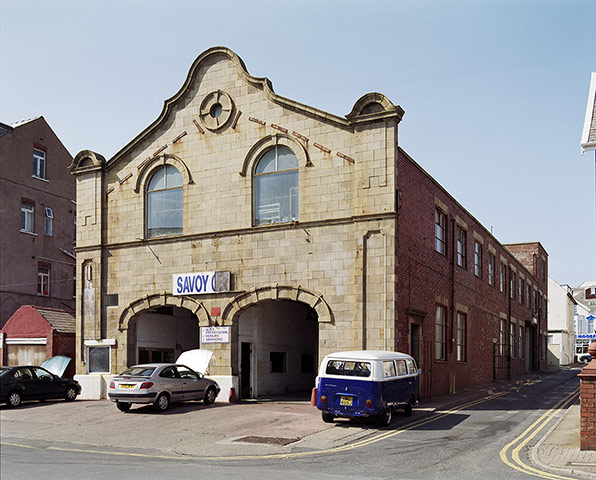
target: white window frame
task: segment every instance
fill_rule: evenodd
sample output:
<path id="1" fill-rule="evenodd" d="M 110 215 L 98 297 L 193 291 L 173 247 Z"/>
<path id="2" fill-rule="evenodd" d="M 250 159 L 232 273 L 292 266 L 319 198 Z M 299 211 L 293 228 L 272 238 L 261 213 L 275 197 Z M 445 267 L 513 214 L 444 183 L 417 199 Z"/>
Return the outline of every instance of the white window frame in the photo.
<path id="1" fill-rule="evenodd" d="M 45 236 L 53 236 L 53 220 L 54 216 L 53 213 L 53 209 L 49 207 L 45 207 L 45 219 L 44 232 Z"/>
<path id="2" fill-rule="evenodd" d="M 34 148 L 33 151 L 33 159 L 34 163 L 33 168 L 34 169 L 33 173 L 33 177 L 38 179 L 47 180 L 46 167 L 47 166 L 46 159 L 46 152 L 40 149 Z"/>
<path id="3" fill-rule="evenodd" d="M 26 233 L 34 233 L 34 219 L 35 207 L 33 204 L 22 202 L 21 205 L 21 227 L 20 231 Z M 23 226 L 23 218 L 25 221 Z M 23 217 L 24 213 L 25 217 Z"/>
<path id="4" fill-rule="evenodd" d="M 38 270 L 37 277 L 38 280 L 37 285 L 37 293 L 39 296 L 50 297 L 50 278 L 51 268 L 47 267 L 38 266 Z M 43 273 L 42 270 L 46 270 Z M 46 287 L 44 290 L 44 286 Z"/>

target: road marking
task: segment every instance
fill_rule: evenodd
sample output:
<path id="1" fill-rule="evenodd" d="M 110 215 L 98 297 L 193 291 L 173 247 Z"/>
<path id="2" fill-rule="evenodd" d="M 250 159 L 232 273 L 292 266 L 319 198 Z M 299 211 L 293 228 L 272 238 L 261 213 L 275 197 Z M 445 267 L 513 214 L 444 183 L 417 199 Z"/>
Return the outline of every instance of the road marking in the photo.
<path id="1" fill-rule="evenodd" d="M 106 451 L 100 450 L 54 447 L 41 447 L 12 443 L 2 442 L 1 445 L 23 448 L 41 449 L 100 455 L 106 455 L 169 460 L 206 460 L 219 461 L 276 459 L 301 458 L 310 456 L 331 454 L 348 451 L 377 443 L 405 432 L 434 422 L 467 408 L 492 400 L 519 390 L 520 388 L 516 387 L 509 390 L 489 395 L 485 397 L 465 403 L 443 411 L 437 409 L 436 414 L 410 423 L 397 429 L 386 430 L 369 438 L 363 439 L 351 444 L 326 449 L 303 452 L 294 452 L 258 455 L 212 456 L 172 455 L 154 455 L 139 453 Z"/>
<path id="2" fill-rule="evenodd" d="M 101 455 L 123 456 L 152 459 L 175 460 L 227 461 L 242 460 L 256 460 L 301 458 L 318 455 L 324 455 L 344 452 L 371 445 L 396 436 L 405 432 L 434 422 L 476 405 L 484 403 L 520 390 L 520 386 L 516 385 L 508 390 L 496 393 L 444 410 L 435 410 L 436 414 L 412 422 L 396 429 L 386 430 L 369 438 L 362 439 L 351 444 L 326 449 L 302 452 L 294 452 L 258 455 L 214 456 L 170 455 L 160 455 L 126 452 L 120 452 L 84 449 L 53 447 L 35 447 L 26 445 L 9 443 L 0 443 L 2 445 L 24 448 L 31 448 Z M 524 387 L 540 382 L 540 380 L 524 383 Z M 566 477 L 552 477 L 557 479 Z"/>
<path id="3" fill-rule="evenodd" d="M 577 399 L 580 389 L 577 388 L 557 403 L 524 431 L 523 433 L 501 449 L 500 456 L 503 462 L 512 468 L 529 475 L 556 480 L 574 480 L 573 478 L 542 471 L 528 465 L 521 460 L 520 455 L 520 451 L 552 420 L 553 416 L 566 408 Z M 511 460 L 508 459 L 510 454 Z"/>

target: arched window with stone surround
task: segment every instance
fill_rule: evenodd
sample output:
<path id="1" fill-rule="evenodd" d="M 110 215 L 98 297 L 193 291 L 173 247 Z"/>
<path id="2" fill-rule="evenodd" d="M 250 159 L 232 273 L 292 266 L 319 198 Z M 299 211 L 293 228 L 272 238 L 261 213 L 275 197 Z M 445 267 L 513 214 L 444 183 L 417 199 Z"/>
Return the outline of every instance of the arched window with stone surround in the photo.
<path id="1" fill-rule="evenodd" d="M 254 195 L 254 224 L 258 225 L 298 221 L 299 209 L 299 195 L 298 191 L 299 181 L 298 160 L 295 154 L 289 147 L 282 145 L 276 145 L 263 153 L 257 162 L 254 169 L 253 191 Z"/>
<path id="2" fill-rule="evenodd" d="M 146 234 L 147 238 L 172 235 L 181 234 L 183 230 L 183 204 L 182 177 L 179 171 L 175 167 L 166 164 L 160 167 L 153 172 L 147 184 L 146 191 Z"/>

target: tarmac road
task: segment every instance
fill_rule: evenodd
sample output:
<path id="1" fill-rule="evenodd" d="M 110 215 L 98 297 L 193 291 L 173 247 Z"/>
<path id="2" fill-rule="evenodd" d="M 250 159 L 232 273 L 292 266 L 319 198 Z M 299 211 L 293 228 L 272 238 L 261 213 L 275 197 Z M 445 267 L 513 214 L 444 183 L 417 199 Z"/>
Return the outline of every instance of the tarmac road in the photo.
<path id="1" fill-rule="evenodd" d="M 536 478 L 536 470 L 549 478 L 583 478 L 579 476 L 550 477 L 528 455 L 564 412 L 551 407 L 573 394 L 578 385 L 577 371 L 564 370 L 554 374 L 538 374 L 520 383 L 500 384 L 426 402 L 410 418 L 396 415 L 390 428 L 380 430 L 363 422 L 338 421 L 330 425 L 322 422 L 318 411 L 307 402 L 279 401 L 205 405 L 193 402 L 174 406 L 165 414 L 155 413 L 148 407 L 138 407 L 123 415 L 108 401 L 92 401 L 31 403 L 14 410 L 0 408 L 1 472 L 7 478 L 130 478 L 195 478 L 207 475 L 213 478 L 306 478 L 459 478 Z M 525 441 L 528 435 L 524 433 L 539 420 L 544 424 L 519 451 L 521 464 L 507 464 L 501 456 L 505 447 L 518 439 Z M 505 452 L 505 459 L 512 462 L 511 450 Z"/>

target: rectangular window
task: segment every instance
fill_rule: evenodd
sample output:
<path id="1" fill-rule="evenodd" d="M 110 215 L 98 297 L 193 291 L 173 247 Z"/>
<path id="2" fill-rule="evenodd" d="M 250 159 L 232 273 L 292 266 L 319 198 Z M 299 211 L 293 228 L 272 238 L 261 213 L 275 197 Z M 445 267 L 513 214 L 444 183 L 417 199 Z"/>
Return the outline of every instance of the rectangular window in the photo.
<path id="1" fill-rule="evenodd" d="M 500 264 L 500 292 L 505 293 L 506 289 L 506 272 L 507 268 L 505 264 Z"/>
<path id="2" fill-rule="evenodd" d="M 270 373 L 286 373 L 286 352 L 270 352 Z"/>
<path id="3" fill-rule="evenodd" d="M 38 276 L 37 274 L 38 282 L 38 295 L 49 296 L 50 280 L 50 269 L 46 267 L 41 267 L 41 265 L 38 269 Z"/>
<path id="4" fill-rule="evenodd" d="M 448 254 L 447 253 L 447 217 L 441 210 L 437 209 L 435 211 L 435 247 L 436 251 L 444 255 Z"/>
<path id="5" fill-rule="evenodd" d="M 457 321 L 456 344 L 456 360 L 464 363 L 467 359 L 467 351 L 466 353 L 467 345 L 467 314 L 459 312 L 457 314 Z"/>
<path id="6" fill-rule="evenodd" d="M 457 264 L 461 267 L 466 268 L 467 264 L 466 253 L 466 231 L 462 228 L 458 226 L 457 229 Z"/>
<path id="7" fill-rule="evenodd" d="M 518 330 L 518 342 L 519 354 L 519 358 L 523 358 L 524 356 L 524 327 L 520 325 L 520 326 Z"/>
<path id="8" fill-rule="evenodd" d="M 46 154 L 43 150 L 35 149 L 33 151 L 33 176 L 39 178 L 46 179 Z"/>
<path id="9" fill-rule="evenodd" d="M 529 282 L 527 282 L 526 287 L 527 285 L 526 292 L 526 304 L 528 309 L 531 309 L 531 286 Z"/>
<path id="10" fill-rule="evenodd" d="M 110 346 L 87 346 L 87 357 L 88 373 L 110 373 Z"/>
<path id="11" fill-rule="evenodd" d="M 488 274 L 488 281 L 489 285 L 494 286 L 495 284 L 495 260 L 496 260 L 495 256 L 491 253 L 489 253 Z"/>
<path id="12" fill-rule="evenodd" d="M 507 338 L 507 322 L 505 319 L 501 319 L 500 322 L 500 354 L 501 356 L 505 356 L 507 352 L 507 344 L 506 346 Z"/>
<path id="13" fill-rule="evenodd" d="M 510 326 L 510 347 L 511 357 L 514 358 L 515 356 L 515 324 L 511 323 Z"/>
<path id="14" fill-rule="evenodd" d="M 510 290 L 509 295 L 510 293 L 510 298 L 513 299 L 515 298 L 516 286 L 516 276 L 515 272 L 511 271 L 510 272 Z"/>
<path id="15" fill-rule="evenodd" d="M 481 245 L 478 241 L 474 241 L 474 272 L 476 277 L 482 278 L 482 243 Z"/>
<path id="16" fill-rule="evenodd" d="M 519 288 L 519 300 L 520 304 L 524 305 L 524 282 L 522 278 L 519 278 L 518 284 Z"/>
<path id="17" fill-rule="evenodd" d="M 447 309 L 445 306 L 437 305 L 436 310 L 435 337 L 435 360 L 446 360 L 446 329 Z"/>
<path id="18" fill-rule="evenodd" d="M 34 205 L 27 203 L 21 203 L 21 232 L 34 233 Z"/>
<path id="19" fill-rule="evenodd" d="M 45 210 L 45 228 L 44 232 L 46 236 L 52 236 L 53 234 L 53 212 L 52 208 L 46 207 Z"/>

